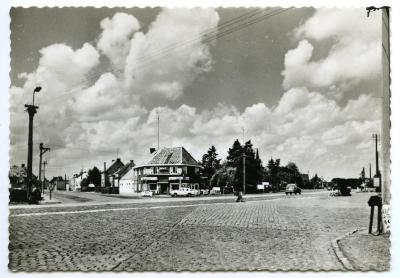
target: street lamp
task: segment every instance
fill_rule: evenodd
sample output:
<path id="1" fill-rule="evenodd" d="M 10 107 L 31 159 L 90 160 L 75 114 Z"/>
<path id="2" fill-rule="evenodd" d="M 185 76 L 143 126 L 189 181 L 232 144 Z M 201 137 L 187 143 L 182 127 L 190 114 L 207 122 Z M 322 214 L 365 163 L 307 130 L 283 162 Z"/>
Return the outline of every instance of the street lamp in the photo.
<path id="1" fill-rule="evenodd" d="M 25 106 L 29 115 L 29 122 L 28 141 L 28 145 L 27 172 L 27 194 L 28 200 L 29 200 L 31 196 L 30 195 L 32 187 L 32 151 L 33 131 L 33 119 L 39 107 L 34 105 L 34 97 L 35 93 L 41 91 L 41 86 L 40 88 L 39 86 L 34 89 L 33 94 L 33 101 L 32 105 L 25 104 Z"/>
<path id="2" fill-rule="evenodd" d="M 34 105 L 34 100 L 35 94 L 36 92 L 40 92 L 42 88 L 42 87 L 39 86 L 35 88 L 33 92 L 33 100 L 32 105 Z"/>

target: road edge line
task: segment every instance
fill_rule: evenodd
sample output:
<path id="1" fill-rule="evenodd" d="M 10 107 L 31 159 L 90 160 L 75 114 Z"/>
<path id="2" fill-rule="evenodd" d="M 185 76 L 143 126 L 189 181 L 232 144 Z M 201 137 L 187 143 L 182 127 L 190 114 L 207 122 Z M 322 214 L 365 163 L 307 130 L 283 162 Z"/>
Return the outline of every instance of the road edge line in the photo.
<path id="1" fill-rule="evenodd" d="M 339 242 L 343 239 L 347 237 L 360 231 L 360 229 L 359 228 L 352 231 L 346 233 L 338 237 L 331 241 L 331 245 L 338 261 L 340 262 L 345 269 L 346 270 L 354 271 L 355 270 L 353 265 L 352 265 L 348 259 L 344 254 L 341 248 L 340 247 Z"/>

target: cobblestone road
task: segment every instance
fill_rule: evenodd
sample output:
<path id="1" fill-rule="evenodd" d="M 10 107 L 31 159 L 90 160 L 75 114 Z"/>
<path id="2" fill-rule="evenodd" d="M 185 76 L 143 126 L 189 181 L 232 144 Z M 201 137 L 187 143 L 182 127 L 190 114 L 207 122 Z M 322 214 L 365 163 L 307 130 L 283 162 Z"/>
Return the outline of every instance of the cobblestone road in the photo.
<path id="1" fill-rule="evenodd" d="M 368 225 L 368 208 L 366 203 L 370 195 L 362 193 L 347 197 L 335 197 L 321 196 L 288 198 L 240 203 L 198 204 L 183 206 L 129 209 L 125 205 L 122 210 L 111 210 L 81 213 L 73 213 L 67 210 L 65 214 L 49 214 L 17 216 L 27 211 L 14 211 L 10 218 L 10 259 L 9 268 L 14 271 L 160 271 L 261 270 L 343 270 L 342 266 L 331 249 L 331 240 L 347 232 Z"/>

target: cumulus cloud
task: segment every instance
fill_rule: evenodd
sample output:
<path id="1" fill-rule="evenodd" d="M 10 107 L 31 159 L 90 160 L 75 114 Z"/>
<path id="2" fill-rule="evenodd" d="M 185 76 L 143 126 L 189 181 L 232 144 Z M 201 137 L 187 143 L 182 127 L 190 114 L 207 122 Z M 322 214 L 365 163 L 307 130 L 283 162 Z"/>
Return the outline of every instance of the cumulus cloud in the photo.
<path id="1" fill-rule="evenodd" d="M 112 63 L 118 67 L 123 67 L 127 55 L 129 51 L 131 38 L 134 32 L 136 32 L 140 27 L 139 21 L 133 16 L 125 13 L 117 13 L 111 18 L 106 18 L 101 21 L 100 25 L 102 29 L 102 32 L 98 41 L 97 46 L 98 49 L 109 58 Z"/>
<path id="2" fill-rule="evenodd" d="M 150 97 L 154 95 L 158 97 L 164 97 L 168 99 L 176 99 L 182 96 L 184 88 L 188 85 L 192 83 L 199 74 L 211 70 L 212 61 L 208 46 L 202 42 L 204 32 L 217 26 L 219 19 L 218 13 L 212 9 L 197 8 L 188 10 L 183 8 L 179 9 L 164 9 L 151 25 L 149 31 L 145 34 L 138 32 L 134 35 L 130 43 L 129 53 L 126 60 L 125 75 L 126 81 L 125 85 L 131 90 L 136 91 L 146 97 Z"/>
<path id="3" fill-rule="evenodd" d="M 35 146 L 39 142 L 47 142 L 70 148 L 70 152 L 61 149 L 57 151 L 68 157 L 77 149 L 82 148 L 93 156 L 114 152 L 113 145 L 133 145 L 132 137 L 139 141 L 140 135 L 147 139 L 149 131 L 141 127 L 141 132 L 131 134 L 131 130 L 138 129 L 136 125 L 140 120 L 144 125 L 148 111 L 142 102 L 147 98 L 151 98 L 154 94 L 157 98 L 174 100 L 181 97 L 186 87 L 202 73 L 211 70 L 212 61 L 208 45 L 202 42 L 202 34 L 209 29 L 216 27 L 219 20 L 217 12 L 212 9 L 163 9 L 145 33 L 140 31 L 141 26 L 134 16 L 123 13 L 117 13 L 111 17 L 103 19 L 100 23 L 101 32 L 95 47 L 86 42 L 77 50 L 65 44 L 54 44 L 41 49 L 38 66 L 34 72 L 19 74 L 25 81 L 23 86 L 11 88 L 10 108 L 11 116 L 11 153 L 13 161 L 25 161 L 26 153 L 26 115 L 23 110 L 23 105 L 30 101 L 34 87 L 39 85 L 44 87 L 35 100 L 40 105 L 39 112 L 35 118 Z M 100 59 L 101 54 L 109 59 L 110 67 L 106 70 Z M 182 121 L 189 110 L 183 106 L 179 112 L 184 114 L 174 121 Z M 166 115 L 172 111 L 165 108 L 162 112 Z M 176 131 L 181 131 L 182 127 L 177 126 Z"/>
<path id="4" fill-rule="evenodd" d="M 165 106 L 153 108 L 145 105 L 147 99 L 178 100 L 184 94 L 185 90 L 201 74 L 212 70 L 212 59 L 208 45 L 201 41 L 201 34 L 218 25 L 219 17 L 214 9 L 192 9 L 166 9 L 160 12 L 146 32 L 141 32 L 138 20 L 131 15 L 119 13 L 100 22 L 101 31 L 96 48 L 87 43 L 75 50 L 65 44 L 55 44 L 42 49 L 37 69 L 33 72 L 21 74 L 25 81 L 24 86 L 11 88 L 10 108 L 11 116 L 11 154 L 12 163 L 26 160 L 26 114 L 23 110 L 23 104 L 30 100 L 33 88 L 39 84 L 44 87 L 37 97 L 40 107 L 35 119 L 35 144 L 43 142 L 52 144 L 53 152 L 51 164 L 64 170 L 71 166 L 70 174 L 82 167 L 102 166 L 102 161 L 108 161 L 117 154 L 117 148 L 123 160 L 133 159 L 137 162 L 143 161 L 150 147 L 157 146 L 157 115 L 161 116 L 160 132 L 161 146 L 185 146 L 198 160 L 211 144 L 215 145 L 221 157 L 225 157 L 228 149 L 236 138 L 241 138 L 242 127 L 246 128 L 246 138 L 250 138 L 259 149 L 264 161 L 271 156 L 282 158 L 283 163 L 294 159 L 304 172 L 308 169 L 325 174 L 328 165 L 338 170 L 338 175 L 353 176 L 363 162 L 369 161 L 370 138 L 366 134 L 375 132 L 379 125 L 378 99 L 366 94 L 361 94 L 341 105 L 326 94 L 325 90 L 311 87 L 328 87 L 331 91 L 342 83 L 362 81 L 374 72 L 367 73 L 364 54 L 372 57 L 375 64 L 377 58 L 368 52 L 374 53 L 375 37 L 355 27 L 357 43 L 350 41 L 351 33 L 343 26 L 326 26 L 327 32 L 323 33 L 313 21 L 325 14 L 318 12 L 295 31 L 300 42 L 298 47 L 288 52 L 285 58 L 284 85 L 287 89 L 276 106 L 268 106 L 264 103 L 256 103 L 240 111 L 236 107 L 221 103 L 206 111 L 183 103 L 175 108 Z M 334 44 L 327 57 L 318 61 L 312 61 L 316 41 L 332 39 Z M 101 54 L 111 61 L 111 70 L 105 72 L 100 61 Z M 93 79 L 87 77 L 100 70 L 101 74 Z M 364 53 L 354 53 L 364 47 Z M 329 9 L 323 13 L 334 13 Z M 337 167 L 340 163 L 347 167 Z"/>
<path id="5" fill-rule="evenodd" d="M 380 51 L 381 45 L 380 34 L 379 13 L 372 14 L 368 19 L 365 14 L 365 10 L 357 9 L 318 9 L 312 17 L 294 31 L 295 38 L 302 39 L 296 48 L 288 51 L 285 56 L 285 67 L 282 73 L 284 77 L 283 86 L 286 88 L 306 86 L 317 87 L 344 86 L 373 78 L 377 76 L 381 69 L 380 60 Z M 332 45 L 326 56 L 320 59 L 313 60 L 314 44 L 324 41 L 329 41 Z"/>
<path id="6" fill-rule="evenodd" d="M 122 128 L 123 132 L 117 136 L 122 140 L 120 144 L 126 144 L 135 159 L 139 162 L 143 161 L 142 155 L 148 153 L 148 147 L 157 145 L 157 112 L 160 116 L 160 146 L 185 146 L 198 160 L 211 144 L 215 145 L 221 157 L 225 157 L 228 149 L 236 138 L 241 139 L 242 127 L 246 128 L 246 138 L 251 138 L 253 143 L 259 150 L 264 161 L 270 157 L 281 158 L 283 163 L 295 160 L 302 171 L 312 170 L 324 175 L 344 175 L 351 176 L 358 172 L 359 165 L 369 161 L 373 145 L 368 134 L 375 132 L 379 127 L 379 122 L 376 118 L 379 112 L 377 100 L 371 96 L 363 95 L 348 101 L 344 107 L 339 106 L 336 102 L 328 98 L 323 94 L 302 88 L 291 90 L 285 93 L 277 106 L 271 108 L 262 103 L 251 105 L 241 112 L 234 107 L 220 103 L 214 109 L 199 111 L 195 108 L 184 104 L 176 109 L 172 109 L 168 107 L 157 107 L 146 113 L 144 117 L 134 122 L 130 128 Z M 98 131 L 96 138 L 106 136 L 114 127 L 110 126 L 109 130 Z M 372 104 L 360 109 L 349 111 L 366 103 Z M 344 169 L 333 163 L 341 163 L 347 165 Z M 332 169 L 327 169 L 327 165 L 332 163 Z M 126 159 L 130 158 L 126 152 Z"/>

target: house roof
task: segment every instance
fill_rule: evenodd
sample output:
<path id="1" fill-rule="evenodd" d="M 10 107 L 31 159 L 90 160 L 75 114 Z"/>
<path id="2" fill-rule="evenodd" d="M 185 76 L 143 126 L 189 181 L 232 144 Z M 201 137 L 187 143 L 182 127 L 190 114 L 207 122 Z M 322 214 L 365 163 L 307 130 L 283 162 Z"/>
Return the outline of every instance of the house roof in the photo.
<path id="1" fill-rule="evenodd" d="M 124 166 L 124 165 L 120 159 L 121 158 L 117 158 L 106 170 L 106 172 L 108 175 L 112 175 L 116 173 L 120 168 Z"/>
<path id="2" fill-rule="evenodd" d="M 150 160 L 142 165 L 140 166 L 151 165 L 186 165 L 199 166 L 198 162 L 194 159 L 190 153 L 183 147 L 174 147 L 170 148 L 164 148 L 160 149 L 154 153 Z"/>
<path id="3" fill-rule="evenodd" d="M 131 159 L 130 163 L 125 164 L 123 167 L 119 168 L 115 174 L 118 175 L 119 178 L 123 178 L 135 165 L 134 161 L 132 160 Z"/>

